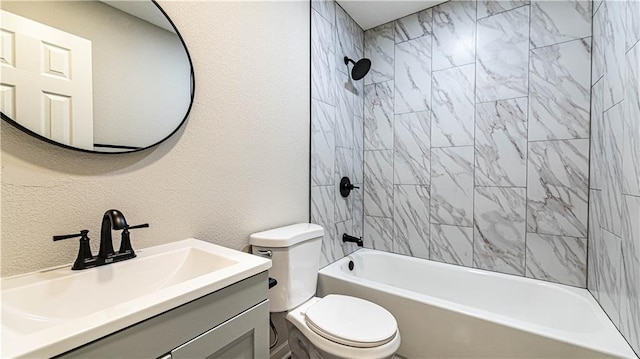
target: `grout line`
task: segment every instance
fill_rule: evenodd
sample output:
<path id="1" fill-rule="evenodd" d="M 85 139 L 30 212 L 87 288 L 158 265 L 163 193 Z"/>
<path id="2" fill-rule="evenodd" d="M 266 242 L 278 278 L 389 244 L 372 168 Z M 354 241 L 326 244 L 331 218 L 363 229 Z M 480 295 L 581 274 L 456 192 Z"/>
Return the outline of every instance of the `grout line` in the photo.
<path id="1" fill-rule="evenodd" d="M 500 11 L 496 13 L 491 14 L 486 16 L 480 17 L 482 18 L 476 18 L 476 23 L 477 22 L 484 19 L 498 15 L 503 14 L 510 11 L 514 10 L 519 9 L 526 6 L 530 6 L 529 2 L 525 4 L 509 9 Z M 476 12 L 476 17 L 477 17 L 477 10 Z"/>
<path id="2" fill-rule="evenodd" d="M 587 241 L 586 247 L 585 270 L 585 287 L 589 288 L 589 273 L 590 269 L 589 262 L 589 241 L 591 216 L 592 214 L 590 210 L 591 206 L 590 203 L 592 199 L 590 185 L 592 181 L 591 175 L 592 173 L 591 169 L 593 165 L 592 140 L 593 115 L 592 111 L 593 107 L 593 100 L 594 86 L 601 79 L 598 79 L 594 84 L 593 79 L 594 64 L 593 63 L 595 53 L 594 48 L 595 39 L 594 32 L 594 21 L 597 10 L 592 9 L 591 20 L 591 35 L 590 68 L 590 84 L 592 84 L 589 88 L 589 152 L 587 174 L 587 216 L 586 227 L 587 231 L 586 235 Z M 593 0 L 591 4 L 593 7 Z"/>
<path id="3" fill-rule="evenodd" d="M 583 41 L 593 36 L 591 35 L 589 36 L 582 37 L 580 38 L 576 38 L 555 43 L 545 45 L 536 47 L 530 47 L 530 51 L 533 51 L 546 48 L 553 46 L 566 44 L 572 42 Z"/>
<path id="4" fill-rule="evenodd" d="M 589 140 L 589 138 L 585 138 L 582 137 L 580 138 L 559 139 L 552 139 L 532 140 L 528 140 L 528 143 L 550 142 L 557 142 L 568 141 L 585 140 Z"/>
<path id="5" fill-rule="evenodd" d="M 470 144 L 472 145 L 467 145 L 449 146 L 431 146 L 431 148 L 437 148 L 435 149 L 444 148 L 465 148 L 470 147 L 475 148 L 475 144 Z"/>
<path id="6" fill-rule="evenodd" d="M 570 238 L 587 240 L 587 237 L 585 236 L 564 235 L 558 234 L 554 234 L 538 232 L 532 232 L 526 231 L 526 234 L 530 234 L 543 236 L 547 236 L 564 237 Z"/>
<path id="7" fill-rule="evenodd" d="M 428 188 L 429 197 L 428 210 L 428 222 L 429 222 L 427 230 L 428 236 L 427 240 L 428 248 L 428 258 L 432 260 L 432 236 L 431 229 L 432 209 L 433 193 L 432 189 L 433 183 L 432 179 L 433 177 L 433 150 L 432 143 L 434 112 L 433 99 L 434 93 L 433 88 L 434 78 L 433 63 L 435 40 L 435 6 L 431 13 L 431 26 L 430 57 L 430 67 L 429 71 L 430 81 L 429 85 L 430 89 L 429 104 L 429 151 L 428 155 L 429 159 Z"/>
<path id="8" fill-rule="evenodd" d="M 473 131 L 474 135 L 473 142 L 474 142 L 473 149 L 473 174 L 471 200 L 472 198 L 471 217 L 472 228 L 474 228 L 476 216 L 475 210 L 476 200 L 476 186 L 477 158 L 477 149 L 476 145 L 477 133 L 477 106 L 476 102 L 478 101 L 477 75 L 478 51 L 478 6 L 478 2 L 475 2 L 476 10 L 476 18 L 474 22 L 474 33 L 475 37 L 474 42 L 474 75 L 473 98 Z M 475 235 L 476 231 L 472 229 L 471 238 L 471 267 L 477 268 L 475 248 L 476 248 L 475 242 L 476 240 Z"/>
<path id="9" fill-rule="evenodd" d="M 528 93 L 527 95 L 508 98 L 503 98 L 491 100 L 486 101 L 476 102 L 476 104 L 483 104 L 499 102 L 513 100 L 524 99 L 524 98 L 528 99 Z M 527 71 L 528 73 L 528 68 Z"/>
<path id="10" fill-rule="evenodd" d="M 524 202 L 525 206 L 524 229 L 524 246 L 523 261 L 522 276 L 527 277 L 527 254 L 528 236 L 527 232 L 528 224 L 528 214 L 529 210 L 528 203 L 528 184 L 529 154 L 530 132 L 529 134 L 530 126 L 531 86 L 531 59 L 532 55 L 531 50 L 531 35 L 532 13 L 531 6 L 528 11 L 529 19 L 529 24 L 528 28 L 529 32 L 528 37 L 528 43 L 529 51 L 527 51 L 527 110 L 526 119 L 527 137 L 526 135 L 527 143 L 527 147 L 525 155 L 525 191 Z"/>
<path id="11" fill-rule="evenodd" d="M 476 60 L 474 55 L 474 60 L 475 61 L 466 63 L 448 67 L 439 69 L 434 71 L 432 67 L 432 74 L 438 72 L 449 70 L 465 66 L 474 65 L 476 64 Z M 432 55 L 432 60 L 433 58 L 433 53 Z"/>

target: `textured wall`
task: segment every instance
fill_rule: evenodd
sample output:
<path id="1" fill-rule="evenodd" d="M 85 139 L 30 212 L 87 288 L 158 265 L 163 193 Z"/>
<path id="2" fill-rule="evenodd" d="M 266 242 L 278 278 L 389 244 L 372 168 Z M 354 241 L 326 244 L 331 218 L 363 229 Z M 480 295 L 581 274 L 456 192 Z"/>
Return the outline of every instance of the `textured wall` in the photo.
<path id="1" fill-rule="evenodd" d="M 380 26 L 365 32 L 365 55 L 373 61 L 372 74 L 366 78 L 365 94 L 364 171 L 364 246 L 450 263 L 586 287 L 586 256 L 589 137 L 589 96 L 591 49 L 591 2 L 586 1 L 451 1 Z"/>
<path id="2" fill-rule="evenodd" d="M 632 0 L 626 1 L 594 1 L 591 106 L 591 163 L 589 217 L 588 288 L 633 347 L 636 353 L 640 355 L 640 42 L 640 2 Z"/>
<path id="3" fill-rule="evenodd" d="M 53 243 L 50 236 L 89 229 L 95 250 L 98 243 L 101 217 L 106 209 L 115 208 L 121 209 L 131 224 L 149 222 L 152 228 L 136 231 L 131 238 L 135 249 L 193 237 L 238 249 L 245 247 L 252 232 L 308 220 L 309 166 L 308 156 L 309 146 L 309 63 L 309 4 L 305 2 L 260 2 L 164 1 L 160 3 L 181 31 L 193 59 L 196 77 L 196 97 L 190 117 L 182 130 L 165 143 L 151 150 L 127 155 L 92 155 L 69 151 L 38 141 L 3 123 L 2 128 L 2 222 L 1 235 L 2 275 L 6 276 L 72 262 L 77 254 L 77 240 Z"/>
<path id="4" fill-rule="evenodd" d="M 321 265 L 323 266 L 336 260 L 353 251 L 356 247 L 352 244 L 343 244 L 341 238 L 343 233 L 362 237 L 363 205 L 362 189 L 363 185 L 363 121 L 364 89 L 362 80 L 354 81 L 350 76 L 352 65 L 346 66 L 343 61 L 344 55 L 356 61 L 363 56 L 363 31 L 345 11 L 333 1 L 313 1 L 311 18 L 312 38 L 312 112 L 311 221 L 324 227 L 326 234 L 323 239 Z M 340 196 L 339 183 L 342 176 L 348 176 L 354 185 L 361 188 L 355 190 L 346 198 Z"/>

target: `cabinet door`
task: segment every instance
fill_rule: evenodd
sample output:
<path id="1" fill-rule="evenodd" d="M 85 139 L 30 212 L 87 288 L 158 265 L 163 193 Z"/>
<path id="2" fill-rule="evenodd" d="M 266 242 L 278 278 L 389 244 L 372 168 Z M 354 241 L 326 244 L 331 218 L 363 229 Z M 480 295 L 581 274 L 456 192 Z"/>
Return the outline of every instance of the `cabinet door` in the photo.
<path id="1" fill-rule="evenodd" d="M 171 359 L 203 358 L 227 359 L 267 359 L 269 355 L 269 323 L 268 300 L 234 317 L 175 349 L 171 353 Z"/>

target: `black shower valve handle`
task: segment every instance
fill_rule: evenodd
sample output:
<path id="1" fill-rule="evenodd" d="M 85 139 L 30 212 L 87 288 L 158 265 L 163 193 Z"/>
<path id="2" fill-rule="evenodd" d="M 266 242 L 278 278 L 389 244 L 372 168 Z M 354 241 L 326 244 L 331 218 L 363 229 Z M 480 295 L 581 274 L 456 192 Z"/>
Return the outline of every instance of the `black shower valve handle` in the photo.
<path id="1" fill-rule="evenodd" d="M 80 233 L 74 234 L 63 235 L 59 235 L 53 236 L 53 241 L 57 241 L 62 240 L 79 237 L 86 237 L 86 236 L 89 232 L 89 230 L 88 230 L 84 229 L 86 230 L 81 230 Z"/>
<path id="2" fill-rule="evenodd" d="M 344 177 L 343 176 L 340 182 L 339 189 L 342 196 L 343 197 L 348 197 L 352 189 L 357 189 L 361 188 L 353 185 L 348 177 Z"/>

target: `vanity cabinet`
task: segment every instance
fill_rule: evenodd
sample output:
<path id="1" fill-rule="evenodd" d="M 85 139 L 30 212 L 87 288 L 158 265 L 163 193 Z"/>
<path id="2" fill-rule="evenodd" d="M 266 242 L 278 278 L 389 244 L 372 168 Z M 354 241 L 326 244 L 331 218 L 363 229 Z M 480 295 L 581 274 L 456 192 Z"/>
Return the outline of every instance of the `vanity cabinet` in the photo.
<path id="1" fill-rule="evenodd" d="M 269 355 L 269 312 L 267 296 L 268 286 L 268 277 L 266 271 L 178 307 L 58 356 L 57 358 L 233 358 L 248 358 L 267 359 Z"/>

